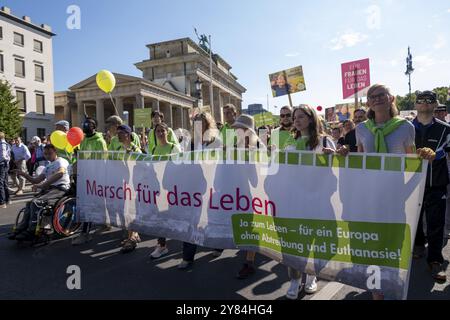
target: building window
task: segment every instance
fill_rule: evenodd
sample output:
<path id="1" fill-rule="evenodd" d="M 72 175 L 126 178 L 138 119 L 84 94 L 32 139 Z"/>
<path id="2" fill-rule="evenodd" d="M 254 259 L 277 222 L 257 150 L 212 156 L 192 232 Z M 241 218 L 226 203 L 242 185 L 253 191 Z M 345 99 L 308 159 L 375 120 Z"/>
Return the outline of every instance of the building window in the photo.
<path id="1" fill-rule="evenodd" d="M 37 136 L 41 138 L 41 139 L 46 136 L 46 129 L 44 128 L 37 128 Z"/>
<path id="2" fill-rule="evenodd" d="M 41 53 L 43 52 L 43 43 L 41 41 L 35 40 L 34 41 L 34 51 Z"/>
<path id="3" fill-rule="evenodd" d="M 24 36 L 22 34 L 14 32 L 14 44 L 21 46 L 24 46 Z"/>
<path id="4" fill-rule="evenodd" d="M 42 65 L 37 65 L 36 63 L 35 68 L 35 80 L 38 81 L 43 82 L 44 80 L 44 69 Z"/>
<path id="5" fill-rule="evenodd" d="M 16 92 L 16 99 L 18 103 L 19 110 L 23 112 L 26 112 L 26 92 L 18 90 Z"/>
<path id="6" fill-rule="evenodd" d="M 21 139 L 24 144 L 27 144 L 27 128 L 23 127 L 21 131 Z"/>
<path id="7" fill-rule="evenodd" d="M 3 37 L 3 29 L 4 28 L 0 27 L 0 39 L 4 38 Z"/>
<path id="8" fill-rule="evenodd" d="M 36 94 L 36 113 L 39 114 L 45 115 L 45 99 L 44 95 L 38 94 Z"/>
<path id="9" fill-rule="evenodd" d="M 15 62 L 15 76 L 20 77 L 25 77 L 25 64 L 24 60 L 18 59 L 16 57 Z"/>
<path id="10" fill-rule="evenodd" d="M 0 72 L 4 72 L 4 58 L 3 54 L 0 54 Z"/>

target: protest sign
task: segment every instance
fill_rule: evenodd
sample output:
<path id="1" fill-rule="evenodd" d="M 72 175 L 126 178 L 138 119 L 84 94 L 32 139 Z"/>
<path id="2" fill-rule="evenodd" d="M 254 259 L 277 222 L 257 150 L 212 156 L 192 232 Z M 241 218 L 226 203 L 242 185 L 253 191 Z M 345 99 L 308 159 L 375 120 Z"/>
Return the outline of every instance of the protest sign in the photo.
<path id="1" fill-rule="evenodd" d="M 368 285 L 369 270 L 379 270 L 380 289 L 386 297 L 405 298 L 407 294 L 411 256 L 424 190 L 427 163 L 411 155 L 351 154 L 347 157 L 300 152 L 276 153 L 269 159 L 265 153 L 219 149 L 185 153 L 169 157 L 155 157 L 139 154 L 126 154 L 118 152 L 80 152 L 78 161 L 77 208 L 83 221 L 112 225 L 156 236 L 171 238 L 213 248 L 239 248 L 257 251 L 296 269 L 364 289 L 375 289 Z"/>
<path id="2" fill-rule="evenodd" d="M 355 95 L 361 97 L 365 95 L 365 89 L 370 87 L 370 68 L 369 59 L 365 59 L 361 60 L 341 64 L 342 75 L 343 99 L 355 97 Z"/>
<path id="3" fill-rule="evenodd" d="M 150 108 L 138 108 L 133 110 L 134 112 L 134 126 L 138 128 L 150 128 L 152 125 L 151 117 L 152 109 Z"/>
<path id="4" fill-rule="evenodd" d="M 298 66 L 293 68 L 277 72 L 269 75 L 269 78 L 272 90 L 273 97 L 278 97 L 306 90 L 304 75 L 302 66 Z"/>
<path id="5" fill-rule="evenodd" d="M 273 125 L 276 123 L 272 113 L 270 112 L 264 112 L 257 114 L 253 115 L 253 116 L 255 123 L 255 127 L 258 128 L 264 125 Z"/>

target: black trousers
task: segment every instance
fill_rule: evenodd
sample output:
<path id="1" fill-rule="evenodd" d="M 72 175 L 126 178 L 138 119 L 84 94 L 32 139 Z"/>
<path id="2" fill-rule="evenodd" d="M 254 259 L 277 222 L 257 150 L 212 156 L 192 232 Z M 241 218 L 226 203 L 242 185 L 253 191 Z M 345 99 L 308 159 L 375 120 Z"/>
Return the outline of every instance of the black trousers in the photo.
<path id="1" fill-rule="evenodd" d="M 430 188 L 425 191 L 423 203 L 418 226 L 416 235 L 415 244 L 417 246 L 424 246 L 427 241 L 428 243 L 428 255 L 427 259 L 428 263 L 436 262 L 443 263 L 444 259 L 442 253 L 444 238 L 444 232 L 446 208 L 446 202 L 447 188 Z M 425 214 L 426 220 L 427 236 L 425 237 L 423 230 L 423 218 Z"/>
<path id="2" fill-rule="evenodd" d="M 0 205 L 6 204 L 9 200 L 8 183 L 8 173 L 9 169 L 8 162 L 6 161 L 1 161 L 0 164 Z"/>

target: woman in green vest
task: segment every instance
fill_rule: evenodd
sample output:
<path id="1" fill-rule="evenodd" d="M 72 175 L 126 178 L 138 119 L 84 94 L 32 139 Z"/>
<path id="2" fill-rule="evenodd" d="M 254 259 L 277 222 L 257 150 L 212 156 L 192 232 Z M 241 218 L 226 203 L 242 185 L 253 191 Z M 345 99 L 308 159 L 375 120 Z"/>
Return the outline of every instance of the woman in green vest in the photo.
<path id="1" fill-rule="evenodd" d="M 117 129 L 117 136 L 120 144 L 117 149 L 112 151 L 121 151 L 127 154 L 134 153 L 142 153 L 141 149 L 131 140 L 133 140 L 132 135 L 132 131 L 130 127 L 126 125 L 120 125 Z M 121 253 L 128 253 L 134 251 L 138 244 L 141 240 L 138 233 L 132 230 L 128 230 L 128 237 L 122 242 L 122 246 Z"/>
<path id="2" fill-rule="evenodd" d="M 164 123 L 164 114 L 159 111 L 152 111 L 152 115 L 151 113 L 153 127 L 150 131 L 148 137 L 148 154 L 153 154 L 152 151 L 156 148 L 154 147 L 158 144 L 158 140 L 155 133 L 156 126 L 159 124 Z M 173 130 L 166 125 L 167 127 L 168 137 L 167 135 L 168 142 L 173 143 L 171 144 L 179 145 L 177 138 Z"/>
<path id="3" fill-rule="evenodd" d="M 166 156 L 179 153 L 181 152 L 179 145 L 169 141 L 168 137 L 170 128 L 163 122 L 160 123 L 155 125 L 154 129 L 155 135 L 157 142 L 153 147 L 153 149 L 149 149 L 149 153 L 155 156 Z M 166 245 L 166 238 L 160 237 L 162 238 L 158 238 L 158 244 L 156 248 L 150 256 L 152 259 L 156 259 L 168 254 L 168 249 Z"/>
<path id="4" fill-rule="evenodd" d="M 331 154 L 335 152 L 336 148 L 331 138 L 325 133 L 319 117 L 313 108 L 303 105 L 294 109 L 292 116 L 294 129 L 294 135 L 289 138 L 285 144 L 285 151 L 312 151 L 327 154 Z M 286 295 L 287 299 L 297 299 L 300 286 L 300 282 L 302 277 L 302 272 L 288 266 L 288 274 L 291 282 Z M 306 294 L 314 294 L 317 290 L 317 279 L 315 275 L 306 274 L 306 280 L 304 289 Z"/>

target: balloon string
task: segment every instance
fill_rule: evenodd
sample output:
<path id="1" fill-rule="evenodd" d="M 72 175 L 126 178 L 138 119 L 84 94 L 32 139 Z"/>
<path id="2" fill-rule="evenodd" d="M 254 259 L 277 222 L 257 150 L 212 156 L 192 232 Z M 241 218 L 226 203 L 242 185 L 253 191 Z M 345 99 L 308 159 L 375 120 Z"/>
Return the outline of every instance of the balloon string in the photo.
<path id="1" fill-rule="evenodd" d="M 110 92 L 109 91 L 109 95 L 112 103 L 115 110 L 115 114 L 118 116 L 120 116 L 120 115 L 117 108 L 116 107 L 114 100 Z"/>

